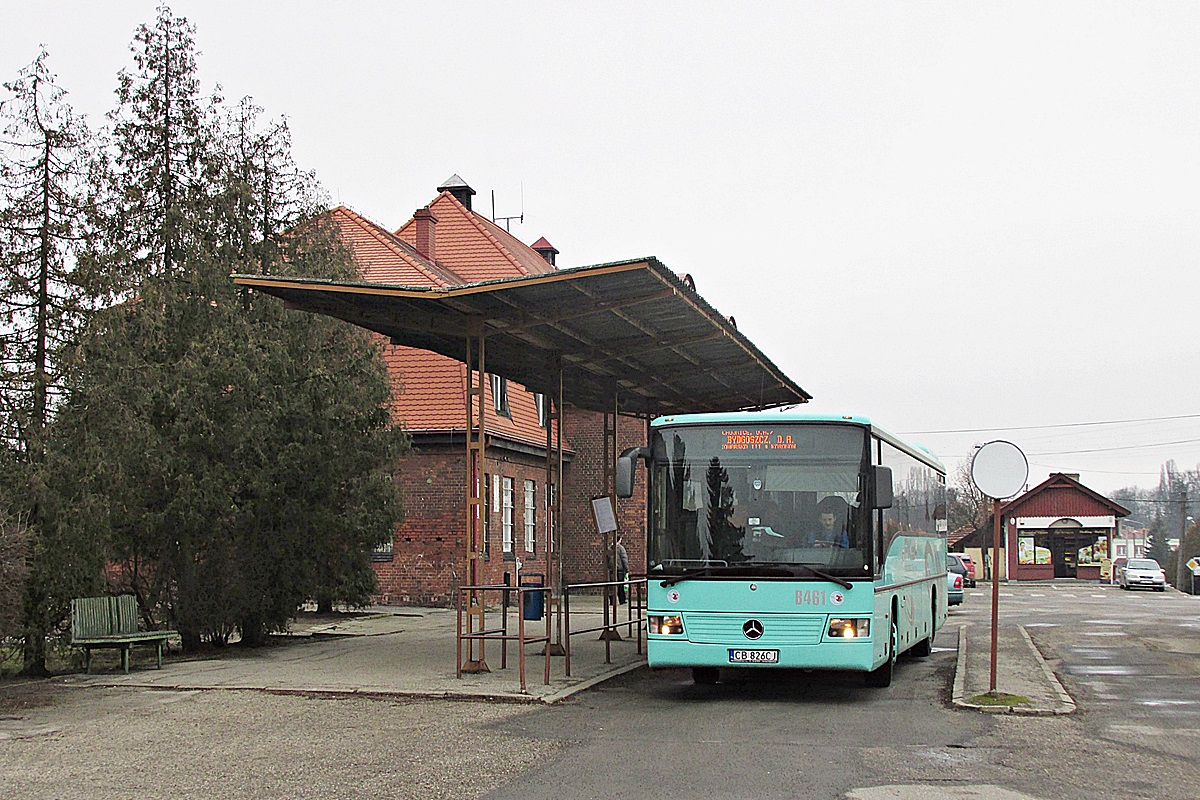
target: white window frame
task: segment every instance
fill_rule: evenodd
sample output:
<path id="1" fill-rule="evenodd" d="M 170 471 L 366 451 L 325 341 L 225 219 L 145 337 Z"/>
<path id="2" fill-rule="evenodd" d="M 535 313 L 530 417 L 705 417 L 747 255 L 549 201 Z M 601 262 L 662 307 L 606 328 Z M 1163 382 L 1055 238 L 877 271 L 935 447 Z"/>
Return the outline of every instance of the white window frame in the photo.
<path id="1" fill-rule="evenodd" d="M 539 427 L 546 428 L 548 425 L 546 403 L 546 398 L 545 394 L 538 392 L 534 392 L 533 395 L 537 413 Z"/>
<path id="2" fill-rule="evenodd" d="M 502 552 L 510 556 L 513 552 L 513 481 L 512 477 L 502 477 L 501 508 Z"/>
<path id="3" fill-rule="evenodd" d="M 490 519 L 492 507 L 490 502 L 489 483 L 489 476 L 485 473 L 482 488 L 481 507 L 482 517 L 482 556 L 485 561 L 490 559 Z"/>
<path id="4" fill-rule="evenodd" d="M 525 516 L 524 521 L 525 549 L 526 553 L 534 553 L 536 546 L 536 482 L 527 478 L 524 482 L 524 502 Z"/>
<path id="5" fill-rule="evenodd" d="M 496 374 L 491 374 L 491 385 L 493 397 L 493 407 L 495 412 L 502 416 L 511 417 L 511 412 L 509 406 L 507 383 L 507 379 Z"/>
<path id="6" fill-rule="evenodd" d="M 545 502 L 545 512 L 544 517 L 546 528 L 546 546 L 547 552 L 552 552 L 555 546 L 557 530 L 557 517 L 555 513 L 555 496 L 557 488 L 554 484 L 547 484 L 547 490 L 543 494 Z"/>

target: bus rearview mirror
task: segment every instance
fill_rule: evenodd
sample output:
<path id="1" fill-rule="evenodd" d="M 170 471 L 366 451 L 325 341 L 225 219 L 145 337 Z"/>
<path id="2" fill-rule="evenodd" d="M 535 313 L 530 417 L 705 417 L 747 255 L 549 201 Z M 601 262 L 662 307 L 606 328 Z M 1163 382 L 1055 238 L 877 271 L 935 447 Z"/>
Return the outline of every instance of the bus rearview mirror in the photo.
<path id="1" fill-rule="evenodd" d="M 617 459 L 615 482 L 616 497 L 627 498 L 633 495 L 634 474 L 637 458 L 649 459 L 649 452 L 648 448 L 634 447 L 626 450 Z"/>
<path id="2" fill-rule="evenodd" d="M 873 509 L 884 509 L 891 508 L 894 503 L 894 496 L 892 471 L 890 467 L 880 465 L 872 466 L 874 490 Z"/>

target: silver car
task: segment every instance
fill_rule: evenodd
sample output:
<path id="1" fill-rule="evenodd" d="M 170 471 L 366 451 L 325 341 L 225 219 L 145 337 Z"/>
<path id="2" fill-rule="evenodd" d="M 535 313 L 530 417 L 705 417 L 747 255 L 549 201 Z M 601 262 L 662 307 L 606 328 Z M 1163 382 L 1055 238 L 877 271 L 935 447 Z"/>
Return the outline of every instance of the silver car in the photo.
<path id="1" fill-rule="evenodd" d="M 1123 590 L 1127 590 L 1137 587 L 1153 588 L 1161 592 L 1166 590 L 1166 579 L 1165 572 L 1155 560 L 1143 558 L 1133 558 L 1128 560 L 1121 572 L 1119 584 Z"/>
<path id="2" fill-rule="evenodd" d="M 947 606 L 962 604 L 964 600 L 964 587 L 966 576 L 966 570 L 959 560 L 947 557 Z"/>

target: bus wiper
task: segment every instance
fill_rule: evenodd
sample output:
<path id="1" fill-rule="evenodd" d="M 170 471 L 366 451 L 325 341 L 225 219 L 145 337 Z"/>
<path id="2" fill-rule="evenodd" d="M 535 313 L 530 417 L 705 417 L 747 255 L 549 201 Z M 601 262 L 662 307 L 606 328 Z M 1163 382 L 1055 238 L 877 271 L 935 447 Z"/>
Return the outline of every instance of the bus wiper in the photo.
<path id="1" fill-rule="evenodd" d="M 803 567 L 813 575 L 817 577 L 837 584 L 848 590 L 853 589 L 853 584 L 846 579 L 831 575 L 817 569 L 807 563 L 801 562 L 791 562 L 796 566 Z"/>
<path id="2" fill-rule="evenodd" d="M 689 572 L 685 572 L 678 575 L 668 577 L 661 581 L 660 586 L 664 588 L 675 584 L 682 581 L 713 574 L 713 567 L 704 567 Z"/>
<path id="3" fill-rule="evenodd" d="M 806 565 L 789 562 L 783 563 L 775 563 L 773 567 L 764 562 L 744 564 L 709 566 L 665 578 L 659 584 L 664 588 L 685 580 L 720 574 L 720 575 L 758 577 L 794 577 L 794 572 L 789 567 L 796 566 L 803 566 L 818 576 L 851 588 L 848 584 L 840 579 L 825 575 L 814 570 Z"/>

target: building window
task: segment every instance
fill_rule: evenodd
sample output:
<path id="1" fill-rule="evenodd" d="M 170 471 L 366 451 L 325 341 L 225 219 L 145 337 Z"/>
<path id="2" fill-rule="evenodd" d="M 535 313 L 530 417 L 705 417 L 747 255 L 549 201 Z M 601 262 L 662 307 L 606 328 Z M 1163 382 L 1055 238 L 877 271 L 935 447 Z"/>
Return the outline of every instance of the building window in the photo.
<path id="1" fill-rule="evenodd" d="M 524 498 L 525 516 L 524 520 L 525 542 L 525 552 L 530 553 L 535 553 L 536 538 L 535 534 L 536 516 L 536 506 L 535 502 L 536 490 L 536 483 L 532 480 L 524 480 Z"/>
<path id="2" fill-rule="evenodd" d="M 506 378 L 493 374 L 491 376 L 491 385 L 493 397 L 493 404 L 495 412 L 506 417 L 510 417 L 511 413 L 509 409 L 507 382 Z"/>
<path id="3" fill-rule="evenodd" d="M 513 553 L 513 479 L 509 477 L 502 477 L 501 515 L 502 529 L 502 549 L 505 556 L 511 557 Z"/>
<path id="4" fill-rule="evenodd" d="M 538 417 L 538 424 L 543 428 L 547 428 L 547 416 L 546 395 L 539 392 L 534 392 L 533 395 Z"/>
<path id="5" fill-rule="evenodd" d="M 1018 537 L 1018 564 L 1025 565 L 1047 565 L 1052 564 L 1052 536 L 1047 533 L 1038 532 L 1035 536 L 1032 531 L 1027 531 Z"/>
<path id="6" fill-rule="evenodd" d="M 489 539 L 490 531 L 490 522 L 492 507 L 490 503 L 490 481 L 489 476 L 485 474 L 482 486 L 481 498 L 482 514 L 482 557 L 487 561 L 490 557 L 490 543 Z"/>
<path id="7" fill-rule="evenodd" d="M 557 538 L 557 517 L 555 511 L 555 507 L 556 485 L 549 484 L 544 495 L 546 506 L 546 511 L 544 518 L 546 521 L 546 534 L 545 547 L 548 552 L 554 549 Z"/>
<path id="8" fill-rule="evenodd" d="M 394 555 L 394 538 L 390 538 L 385 542 L 377 545 L 373 548 L 370 559 L 374 562 L 389 562 L 393 561 Z"/>

